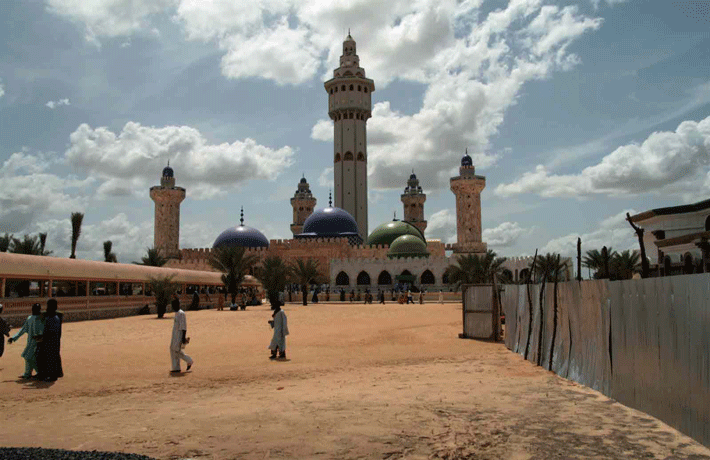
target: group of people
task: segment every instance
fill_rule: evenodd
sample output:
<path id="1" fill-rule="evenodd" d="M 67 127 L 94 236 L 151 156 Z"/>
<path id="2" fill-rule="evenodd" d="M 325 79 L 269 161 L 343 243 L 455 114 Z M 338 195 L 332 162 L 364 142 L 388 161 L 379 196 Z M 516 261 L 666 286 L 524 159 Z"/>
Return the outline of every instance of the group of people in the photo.
<path id="1" fill-rule="evenodd" d="M 40 303 L 32 304 L 32 313 L 25 321 L 21 329 L 13 336 L 8 339 L 8 345 L 16 342 L 22 335 L 27 334 L 27 344 L 21 355 L 25 361 L 25 373 L 19 377 L 23 379 L 34 379 L 48 381 L 54 381 L 64 376 L 63 372 L 60 353 L 62 325 L 62 313 L 57 311 L 57 301 L 51 297 L 47 302 L 46 312 L 42 313 Z M 4 321 L 0 321 L 0 332 L 9 337 L 10 329 Z M 0 314 L 2 311 L 2 306 L 0 306 Z M 2 352 L 0 347 L 0 357 Z"/>

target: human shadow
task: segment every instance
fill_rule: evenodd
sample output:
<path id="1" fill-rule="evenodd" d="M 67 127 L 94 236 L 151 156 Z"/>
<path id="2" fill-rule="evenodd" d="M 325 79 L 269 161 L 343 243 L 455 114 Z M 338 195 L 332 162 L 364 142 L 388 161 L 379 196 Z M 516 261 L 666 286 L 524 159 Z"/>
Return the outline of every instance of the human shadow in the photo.
<path id="1" fill-rule="evenodd" d="M 18 383 L 25 383 L 24 390 L 37 390 L 50 388 L 52 386 L 56 383 L 56 381 L 52 381 L 38 380 L 34 379 L 30 380 L 18 379 Z"/>
<path id="2" fill-rule="evenodd" d="M 171 377 L 183 377 L 189 372 L 184 372 L 180 371 L 182 372 L 170 372 L 169 375 Z"/>

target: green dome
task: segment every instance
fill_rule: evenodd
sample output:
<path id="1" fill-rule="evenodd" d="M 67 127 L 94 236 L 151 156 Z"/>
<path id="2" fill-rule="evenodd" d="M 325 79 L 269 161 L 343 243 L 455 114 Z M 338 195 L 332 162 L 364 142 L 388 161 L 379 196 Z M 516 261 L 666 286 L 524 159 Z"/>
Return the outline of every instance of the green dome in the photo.
<path id="1" fill-rule="evenodd" d="M 387 254 L 389 258 L 414 257 L 428 257 L 429 254 L 426 248 L 426 243 L 417 236 L 406 234 L 398 237 L 393 241 Z"/>
<path id="2" fill-rule="evenodd" d="M 367 242 L 368 245 L 384 245 L 391 246 L 395 239 L 403 235 L 411 235 L 425 241 L 424 237 L 420 231 L 414 226 L 406 222 L 394 220 L 390 222 L 387 222 L 377 227 L 369 236 Z"/>

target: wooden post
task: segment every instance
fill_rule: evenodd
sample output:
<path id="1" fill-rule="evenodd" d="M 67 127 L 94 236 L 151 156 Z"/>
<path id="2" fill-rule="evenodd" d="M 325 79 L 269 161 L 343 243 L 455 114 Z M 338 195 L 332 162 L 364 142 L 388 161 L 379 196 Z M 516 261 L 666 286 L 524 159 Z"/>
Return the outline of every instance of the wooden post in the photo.
<path id="1" fill-rule="evenodd" d="M 51 278 L 48 282 L 48 288 L 47 297 L 53 297 L 53 281 Z"/>
<path id="2" fill-rule="evenodd" d="M 1 278 L 0 281 L 0 298 L 4 298 L 5 296 L 6 278 Z"/>

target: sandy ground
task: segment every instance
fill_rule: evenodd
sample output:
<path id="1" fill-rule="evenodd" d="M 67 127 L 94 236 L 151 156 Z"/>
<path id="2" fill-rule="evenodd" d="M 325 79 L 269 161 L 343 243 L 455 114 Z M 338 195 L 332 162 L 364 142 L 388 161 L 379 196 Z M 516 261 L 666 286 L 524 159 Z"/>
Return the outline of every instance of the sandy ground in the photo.
<path id="1" fill-rule="evenodd" d="M 317 305 L 287 305 L 290 334 L 287 343 L 288 362 L 268 361 L 270 311 L 265 307 L 251 307 L 247 312 L 213 311 L 187 312 L 188 334 L 192 340 L 186 351 L 196 360 L 192 372 L 171 377 L 168 349 L 173 314 L 160 321 L 153 316 L 64 324 L 62 349 L 65 377 L 54 384 L 20 381 L 24 340 L 9 346 L 0 361 L 0 445 L 134 452 L 164 459 L 372 458 L 393 459 L 562 459 L 579 458 L 710 459 L 710 451 L 652 417 L 619 404 L 594 391 L 564 380 L 527 362 L 501 345 L 457 338 L 461 328 L 460 304 Z"/>

